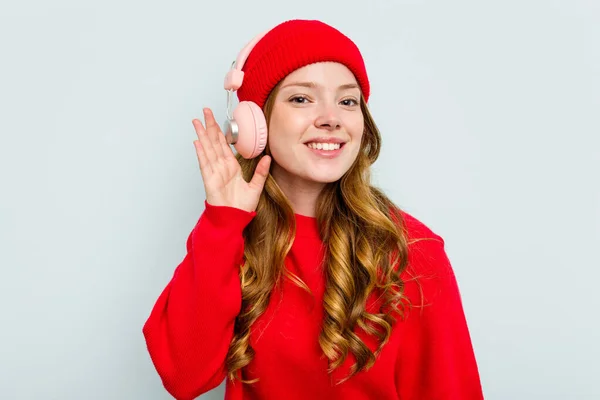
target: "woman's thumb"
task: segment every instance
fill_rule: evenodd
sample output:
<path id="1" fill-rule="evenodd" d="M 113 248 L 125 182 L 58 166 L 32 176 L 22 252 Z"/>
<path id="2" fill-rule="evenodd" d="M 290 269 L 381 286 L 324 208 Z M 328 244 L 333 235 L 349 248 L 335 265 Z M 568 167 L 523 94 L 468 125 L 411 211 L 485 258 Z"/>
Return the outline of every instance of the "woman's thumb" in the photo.
<path id="1" fill-rule="evenodd" d="M 269 174 L 270 167 L 271 161 L 271 157 L 265 154 L 261 159 L 257 165 L 254 175 L 250 182 L 250 186 L 258 190 L 262 190 Z"/>

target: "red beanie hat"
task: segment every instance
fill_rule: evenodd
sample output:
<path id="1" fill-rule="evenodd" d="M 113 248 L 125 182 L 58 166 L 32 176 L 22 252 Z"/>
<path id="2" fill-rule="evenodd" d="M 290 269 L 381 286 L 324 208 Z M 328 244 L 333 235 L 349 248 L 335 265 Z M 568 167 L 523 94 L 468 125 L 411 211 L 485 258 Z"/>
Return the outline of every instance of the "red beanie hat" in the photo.
<path id="1" fill-rule="evenodd" d="M 265 34 L 256 44 L 248 56 L 242 69 L 244 73 L 243 83 L 237 91 L 239 101 L 251 101 L 255 103 L 262 109 L 267 98 L 274 87 L 289 74 L 297 69 L 313 63 L 329 61 L 343 63 L 354 75 L 361 89 L 364 99 L 368 101 L 370 90 L 370 86 L 363 58 L 358 48 L 353 41 L 336 29 L 318 20 L 289 20 L 278 25 Z"/>

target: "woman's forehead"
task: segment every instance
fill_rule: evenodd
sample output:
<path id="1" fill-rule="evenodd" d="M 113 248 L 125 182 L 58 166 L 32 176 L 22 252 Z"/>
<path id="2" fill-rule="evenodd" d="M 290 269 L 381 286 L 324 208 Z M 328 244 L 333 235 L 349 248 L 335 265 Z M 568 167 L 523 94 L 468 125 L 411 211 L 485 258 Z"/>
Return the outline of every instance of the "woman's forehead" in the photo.
<path id="1" fill-rule="evenodd" d="M 357 81 L 353 73 L 343 64 L 335 62 L 319 62 L 304 66 L 294 71 L 285 77 L 281 84 L 281 88 L 300 83 L 302 87 L 310 84 L 313 86 L 332 87 L 336 87 L 343 85 L 353 85 L 358 88 Z"/>

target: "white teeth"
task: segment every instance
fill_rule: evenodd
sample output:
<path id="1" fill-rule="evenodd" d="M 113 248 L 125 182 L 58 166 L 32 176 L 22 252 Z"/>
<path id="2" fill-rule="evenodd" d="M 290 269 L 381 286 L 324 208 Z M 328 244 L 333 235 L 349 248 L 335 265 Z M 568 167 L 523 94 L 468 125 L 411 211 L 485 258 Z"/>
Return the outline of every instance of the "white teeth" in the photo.
<path id="1" fill-rule="evenodd" d="M 312 149 L 327 150 L 335 150 L 339 149 L 341 145 L 338 143 L 310 143 L 306 145 Z"/>

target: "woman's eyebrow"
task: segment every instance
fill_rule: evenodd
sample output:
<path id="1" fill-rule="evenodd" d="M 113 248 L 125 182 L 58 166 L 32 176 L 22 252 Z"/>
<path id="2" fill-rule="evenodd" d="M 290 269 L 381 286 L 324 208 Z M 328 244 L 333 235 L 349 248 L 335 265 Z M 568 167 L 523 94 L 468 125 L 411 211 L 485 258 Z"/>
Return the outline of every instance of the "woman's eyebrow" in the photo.
<path id="1" fill-rule="evenodd" d="M 287 87 L 295 86 L 311 88 L 317 88 L 322 86 L 314 82 L 292 82 L 282 86 L 281 89 L 283 89 Z M 348 89 L 359 88 L 359 85 L 355 83 L 349 83 L 347 84 L 339 85 L 338 90 L 344 90 Z"/>

